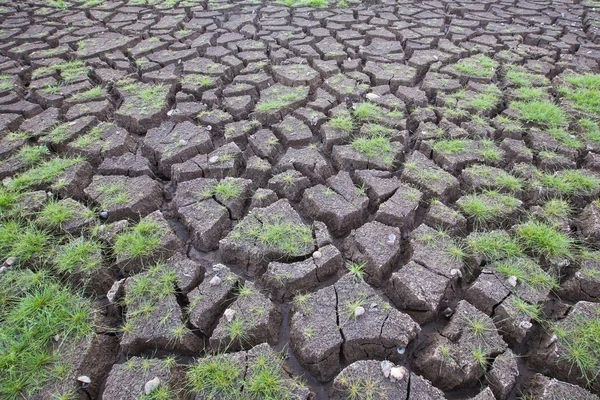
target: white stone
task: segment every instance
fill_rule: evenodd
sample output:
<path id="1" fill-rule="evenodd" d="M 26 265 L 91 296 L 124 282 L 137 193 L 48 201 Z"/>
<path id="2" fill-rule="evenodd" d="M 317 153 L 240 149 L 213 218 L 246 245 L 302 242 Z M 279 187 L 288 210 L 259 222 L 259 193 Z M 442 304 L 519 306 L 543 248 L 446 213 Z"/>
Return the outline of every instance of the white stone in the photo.
<path id="1" fill-rule="evenodd" d="M 219 160 L 219 156 L 214 156 L 210 157 L 208 161 L 210 165 L 211 164 L 216 164 Z"/>
<path id="2" fill-rule="evenodd" d="M 232 321 L 235 315 L 235 310 L 229 308 L 225 310 L 224 315 L 227 321 L 230 322 Z"/>
<path id="3" fill-rule="evenodd" d="M 361 306 L 357 306 L 354 312 L 355 319 L 356 318 L 364 314 L 365 313 L 365 309 Z"/>
<path id="4" fill-rule="evenodd" d="M 528 321 L 521 321 L 519 325 L 522 329 L 528 330 L 532 327 L 532 323 Z"/>
<path id="5" fill-rule="evenodd" d="M 517 277 L 515 276 L 510 276 L 506 281 L 507 284 L 512 287 L 516 287 L 517 285 Z"/>
<path id="6" fill-rule="evenodd" d="M 78 381 L 86 384 L 90 384 L 91 383 L 91 379 L 87 376 L 83 375 L 78 377 L 77 378 Z"/>
<path id="7" fill-rule="evenodd" d="M 367 93 L 365 97 L 369 100 L 375 100 L 380 98 L 380 96 L 374 93 Z"/>
<path id="8" fill-rule="evenodd" d="M 110 303 L 114 303 L 120 299 L 121 296 L 122 298 L 123 292 L 123 285 L 125 281 L 125 278 L 122 279 L 113 283 L 107 294 L 107 299 L 108 299 Z"/>
<path id="9" fill-rule="evenodd" d="M 403 367 L 395 367 L 391 369 L 390 374 L 390 378 L 392 382 L 402 380 L 404 377 L 406 373 L 406 369 Z"/>
<path id="10" fill-rule="evenodd" d="M 217 276 L 214 276 L 209 282 L 210 285 L 213 286 L 219 286 L 221 283 L 221 278 Z"/>
<path id="11" fill-rule="evenodd" d="M 322 253 L 319 251 L 315 251 L 312 256 L 314 260 L 315 259 L 318 259 L 322 258 Z"/>
<path id="12" fill-rule="evenodd" d="M 147 382 L 146 383 L 144 386 L 144 390 L 146 395 L 148 395 L 155 389 L 160 385 L 160 380 L 158 377 L 154 377 L 153 379 Z"/>
<path id="13" fill-rule="evenodd" d="M 396 242 L 396 236 L 395 234 L 390 234 L 388 237 L 388 241 L 386 242 L 390 245 L 394 245 Z"/>
<path id="14" fill-rule="evenodd" d="M 458 269 L 452 269 L 450 272 L 451 276 L 457 276 L 458 278 L 462 278 L 462 272 Z"/>
<path id="15" fill-rule="evenodd" d="M 383 374 L 385 378 L 389 378 L 391 370 L 392 369 L 394 364 L 389 361 L 385 360 L 381 362 L 381 369 Z"/>

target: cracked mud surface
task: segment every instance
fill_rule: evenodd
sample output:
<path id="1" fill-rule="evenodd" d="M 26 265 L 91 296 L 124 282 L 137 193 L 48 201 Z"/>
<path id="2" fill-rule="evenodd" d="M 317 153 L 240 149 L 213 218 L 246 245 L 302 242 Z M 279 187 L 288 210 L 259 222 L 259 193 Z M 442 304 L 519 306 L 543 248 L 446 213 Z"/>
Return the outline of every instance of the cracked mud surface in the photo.
<path id="1" fill-rule="evenodd" d="M 19 199 L 1 204 L 1 222 L 28 221 L 50 233 L 58 245 L 25 258 L 2 242 L 3 275 L 14 268 L 35 270 L 53 264 L 52 273 L 94 303 L 96 335 L 55 351 L 72 365 L 68 377 L 50 381 L 31 393 L 24 384 L 20 398 L 47 398 L 68 394 L 83 400 L 74 378 L 83 374 L 93 379 L 87 393 L 94 399 L 144 398 L 144 384 L 157 375 L 171 398 L 269 398 L 252 391 L 258 375 L 256 360 L 279 360 L 273 350 L 283 352 L 287 361 L 275 371 L 289 390 L 275 398 L 312 399 L 513 399 L 596 399 L 600 392 L 600 348 L 597 337 L 600 315 L 600 6 L 597 1 L 348 1 L 290 6 L 271 1 L 73 0 L 62 2 L 0 2 L 0 175 L 4 197 Z M 233 392 L 204 391 L 190 384 L 191 366 L 214 361 L 240 371 Z M 69 252 L 88 240 L 94 247 L 85 267 L 67 266 Z M 382 360 L 404 367 L 398 383 L 382 375 Z M 57 224 L 51 206 L 70 211 Z M 11 361 L 3 361 L 2 379 L 9 379 Z"/>

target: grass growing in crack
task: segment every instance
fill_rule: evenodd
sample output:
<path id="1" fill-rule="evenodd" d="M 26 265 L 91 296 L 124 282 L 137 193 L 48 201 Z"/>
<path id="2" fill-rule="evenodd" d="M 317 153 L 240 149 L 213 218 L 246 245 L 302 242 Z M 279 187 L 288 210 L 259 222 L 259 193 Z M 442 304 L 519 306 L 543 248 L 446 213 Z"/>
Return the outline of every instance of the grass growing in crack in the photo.
<path id="1" fill-rule="evenodd" d="M 102 263 L 102 244 L 99 242 L 79 237 L 58 248 L 54 257 L 54 263 L 55 267 L 58 271 L 63 273 L 86 272 L 92 271 L 100 267 Z"/>
<path id="2" fill-rule="evenodd" d="M 479 346 L 474 348 L 471 351 L 473 357 L 478 364 L 484 372 L 486 371 L 489 363 L 488 358 L 488 353 L 483 347 Z"/>
<path id="3" fill-rule="evenodd" d="M 530 220 L 520 225 L 518 225 L 515 232 L 523 245 L 535 253 L 547 257 L 560 257 L 573 258 L 572 252 L 574 244 L 574 240 L 566 234 L 557 230 L 553 225 L 543 222 L 534 220 Z"/>
<path id="4" fill-rule="evenodd" d="M 219 182 L 211 186 L 204 189 L 201 194 L 202 197 L 210 197 L 214 196 L 225 201 L 238 197 L 242 193 L 243 189 L 240 183 L 234 180 L 227 179 Z"/>
<path id="5" fill-rule="evenodd" d="M 433 150 L 440 153 L 452 155 L 453 154 L 457 154 L 466 151 L 470 147 L 471 141 L 466 139 L 453 139 L 451 140 L 444 140 L 436 141 L 433 146 Z"/>
<path id="6" fill-rule="evenodd" d="M 498 66 L 498 63 L 494 60 L 484 55 L 477 55 L 472 57 L 460 60 L 458 63 L 454 64 L 454 68 L 458 71 L 470 75 L 480 77 L 489 78 L 493 77 L 494 73 Z"/>
<path id="7" fill-rule="evenodd" d="M 507 278 L 511 276 L 515 276 L 519 282 L 522 282 L 539 291 L 549 290 L 558 287 L 556 279 L 543 270 L 536 262 L 528 258 L 518 257 L 496 261 L 493 265 L 494 269 Z"/>
<path id="8" fill-rule="evenodd" d="M 46 256 L 53 243 L 51 234 L 33 223 L 24 223 L 13 220 L 5 220 L 0 222 L 0 253 L 8 257 L 16 257 L 21 263 L 26 262 L 35 257 L 42 259 Z"/>
<path id="9" fill-rule="evenodd" d="M 600 188 L 600 179 L 596 176 L 581 170 L 564 170 L 551 173 L 544 173 L 540 171 L 536 171 L 536 176 L 543 188 L 557 191 L 559 194 L 566 195 L 572 195 L 576 193 L 582 193 L 584 194 L 591 193 Z"/>
<path id="10" fill-rule="evenodd" d="M 519 111 L 520 118 L 525 121 L 539 124 L 548 127 L 554 128 L 567 125 L 567 113 L 557 105 L 547 100 L 535 100 L 526 102 L 520 101 L 512 102 L 511 107 Z"/>
<path id="11" fill-rule="evenodd" d="M 266 247 L 271 248 L 283 253 L 287 257 L 299 256 L 314 248 L 314 240 L 312 234 L 312 227 L 303 224 L 286 221 L 279 215 L 261 215 L 262 224 L 247 223 L 243 222 L 239 223 L 231 234 L 232 239 L 241 239 L 250 241 Z"/>
<path id="12" fill-rule="evenodd" d="M 585 318 L 577 318 L 574 324 L 567 329 L 556 326 L 554 331 L 559 339 L 559 343 L 566 348 L 566 354 L 560 357 L 571 364 L 569 376 L 574 368 L 578 369 L 581 373 L 583 377 L 589 385 L 594 383 L 600 373 L 600 315 L 597 314 L 594 318 L 589 319 Z"/>
<path id="13" fill-rule="evenodd" d="M 355 282 L 364 282 L 364 272 L 363 270 L 366 265 L 366 263 L 347 262 L 346 267 Z"/>
<path id="14" fill-rule="evenodd" d="M 267 112 L 275 110 L 279 110 L 289 106 L 294 103 L 302 100 L 308 95 L 308 88 L 299 86 L 300 87 L 285 87 L 285 89 L 277 88 L 273 89 L 270 93 L 272 97 L 262 100 L 256 105 L 256 111 L 261 112 Z"/>
<path id="15" fill-rule="evenodd" d="M 100 86 L 96 86 L 86 91 L 74 94 L 75 95 L 71 96 L 71 100 L 76 101 L 85 101 L 94 100 L 103 97 L 106 93 L 102 87 Z"/>
<path id="16" fill-rule="evenodd" d="M 0 282 L 0 318 L 2 322 L 2 333 L 0 337 L 0 346 L 3 350 L 0 355 L 0 397 L 4 399 L 28 398 L 52 381 L 66 379 L 71 372 L 71 367 L 66 362 L 53 344 L 56 339 L 63 344 L 73 343 L 94 334 L 93 323 L 95 313 L 90 302 L 51 277 L 44 269 L 34 272 L 25 269 L 6 272 Z"/>
<path id="17" fill-rule="evenodd" d="M 236 364 L 234 360 L 222 354 L 214 356 L 201 358 L 187 371 L 187 379 L 190 391 L 205 398 L 234 398 L 239 395 L 239 383 L 240 366 Z"/>
<path id="18" fill-rule="evenodd" d="M 567 219 L 571 215 L 572 211 L 570 204 L 566 201 L 561 199 L 551 199 L 545 203 L 542 207 L 542 213 L 543 217 L 548 218 L 552 218 Z"/>
<path id="19" fill-rule="evenodd" d="M 483 194 L 473 194 L 462 197 L 457 203 L 460 209 L 478 225 L 483 225 L 487 224 L 501 216 L 503 211 L 519 205 L 520 201 L 509 195 L 504 195 L 498 192 L 492 191 L 484 191 Z"/>
<path id="20" fill-rule="evenodd" d="M 467 239 L 467 245 L 473 254 L 483 256 L 486 260 L 491 261 L 519 256 L 524 252 L 517 241 L 504 231 L 490 231 L 488 232 L 477 232 L 471 235 Z"/>
<path id="21" fill-rule="evenodd" d="M 84 161 L 82 158 L 65 158 L 57 157 L 41 163 L 17 176 L 6 185 L 11 190 L 19 191 L 35 185 L 51 183 L 61 176 L 67 169 Z"/>
<path id="22" fill-rule="evenodd" d="M 377 380 L 368 378 L 364 378 L 350 379 L 346 377 L 338 377 L 338 382 L 345 387 L 343 390 L 347 400 L 376 400 L 382 398 L 386 395 L 386 390 L 381 387 L 381 383 Z"/>
<path id="23" fill-rule="evenodd" d="M 36 222 L 39 226 L 46 226 L 54 229 L 61 228 L 64 223 L 77 218 L 90 218 L 93 214 L 91 211 L 83 216 L 78 209 L 74 208 L 73 204 L 65 201 L 54 201 L 54 200 L 45 204 L 44 208 L 39 213 Z"/>
<path id="24" fill-rule="evenodd" d="M 565 77 L 565 80 L 574 87 L 570 88 L 563 87 L 559 88 L 560 93 L 572 102 L 572 106 L 577 109 L 600 116 L 600 74 L 589 74 L 574 75 Z"/>
<path id="25" fill-rule="evenodd" d="M 518 314 L 526 316 L 535 321 L 540 322 L 542 318 L 543 310 L 542 306 L 538 304 L 530 304 L 521 298 L 517 296 L 511 296 L 512 300 L 512 304 L 516 310 Z"/>
<path id="26" fill-rule="evenodd" d="M 124 232 L 117 235 L 114 246 L 114 252 L 116 256 L 125 259 L 132 259 L 139 258 L 151 255 L 160 245 L 164 234 L 162 226 L 157 222 L 149 220 L 141 220 L 138 224 Z"/>
<path id="27" fill-rule="evenodd" d="M 109 184 L 103 184 L 99 185 L 97 189 L 101 196 L 101 206 L 104 208 L 109 208 L 117 206 L 121 206 L 130 203 L 132 199 L 131 198 L 124 184 L 120 183 L 111 183 Z"/>
<path id="28" fill-rule="evenodd" d="M 292 302 L 295 308 L 301 310 L 306 313 L 308 313 L 313 310 L 312 309 L 310 302 L 312 298 L 312 294 L 310 293 L 307 293 L 303 294 L 297 294 L 294 298 Z"/>
<path id="29" fill-rule="evenodd" d="M 600 145 L 600 125 L 596 122 L 588 118 L 583 118 L 578 121 L 578 124 L 584 137 L 589 141 L 597 145 Z"/>
<path id="30" fill-rule="evenodd" d="M 364 154 L 367 158 L 380 160 L 385 165 L 392 166 L 394 159 L 394 150 L 388 137 L 379 135 L 373 135 L 368 137 L 359 137 L 353 140 L 351 144 L 354 149 L 360 153 Z"/>
<path id="31" fill-rule="evenodd" d="M 26 167 L 30 167 L 35 165 L 44 160 L 50 153 L 49 149 L 45 146 L 25 146 L 20 149 L 14 156 Z"/>
<path id="32" fill-rule="evenodd" d="M 338 114 L 331 118 L 328 124 L 332 127 L 346 133 L 352 132 L 354 128 L 354 122 L 352 118 L 348 112 L 343 112 Z"/>

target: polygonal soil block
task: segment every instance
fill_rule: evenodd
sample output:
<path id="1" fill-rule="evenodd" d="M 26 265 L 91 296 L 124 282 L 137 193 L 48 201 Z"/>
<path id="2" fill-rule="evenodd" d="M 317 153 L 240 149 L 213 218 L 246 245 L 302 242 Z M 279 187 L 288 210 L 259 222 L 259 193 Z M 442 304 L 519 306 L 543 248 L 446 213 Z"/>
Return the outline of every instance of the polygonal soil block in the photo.
<path id="1" fill-rule="evenodd" d="M 189 258 L 182 253 L 178 252 L 166 261 L 166 266 L 177 274 L 178 278 L 177 286 L 178 290 L 185 294 L 189 292 L 201 283 L 204 278 L 205 273 L 205 269 L 203 265 Z"/>
<path id="2" fill-rule="evenodd" d="M 87 195 L 103 209 L 108 210 L 108 221 L 112 222 L 123 219 L 128 219 L 137 220 L 146 216 L 152 212 L 160 208 L 163 200 L 161 188 L 156 181 L 145 175 L 131 178 L 124 176 L 105 176 L 95 175 L 92 180 L 89 186 L 84 190 Z"/>
<path id="3" fill-rule="evenodd" d="M 389 172 L 373 170 L 357 170 L 354 174 L 357 183 L 366 189 L 368 197 L 371 201 L 373 206 L 376 206 L 391 197 L 401 184 L 397 177 L 392 177 Z"/>
<path id="4" fill-rule="evenodd" d="M 407 370 L 403 379 L 393 382 L 382 374 L 382 361 L 372 360 L 361 360 L 353 363 L 342 370 L 334 379 L 330 398 L 337 400 L 346 400 L 355 392 L 356 388 L 360 388 L 361 395 L 367 398 L 371 397 L 383 400 L 407 399 L 410 378 L 410 374 Z"/>
<path id="5" fill-rule="evenodd" d="M 70 198 L 66 198 L 57 202 L 56 206 L 63 210 L 68 210 L 69 215 L 68 215 L 67 219 L 61 222 L 58 230 L 73 236 L 78 236 L 83 230 L 91 225 L 96 221 L 93 215 L 93 212 L 82 204 Z M 43 217 L 38 222 L 46 223 Z"/>
<path id="6" fill-rule="evenodd" d="M 584 300 L 594 302 L 600 300 L 600 262 L 598 257 L 598 253 L 591 253 L 590 258 L 581 257 L 581 268 L 563 282 L 560 288 L 555 291 L 560 298 L 565 300 L 574 301 Z"/>
<path id="7" fill-rule="evenodd" d="M 486 366 L 487 360 L 501 354 L 507 346 L 498 333 L 491 319 L 466 301 L 462 300 L 458 304 L 449 323 L 439 334 L 435 334 L 431 343 L 418 356 L 415 361 L 415 368 L 442 390 L 451 390 L 458 387 L 468 386 L 477 382 L 483 375 L 485 371 L 482 367 Z"/>
<path id="8" fill-rule="evenodd" d="M 439 229 L 444 230 L 451 234 L 462 234 L 467 232 L 467 220 L 457 211 L 450 208 L 441 202 L 439 201 L 433 201 L 430 205 L 424 220 L 425 224 L 435 229 Z"/>
<path id="9" fill-rule="evenodd" d="M 77 377 L 84 375 L 89 377 L 91 381 L 86 390 L 92 398 L 97 398 L 100 389 L 105 378 L 109 372 L 113 364 L 118 360 L 119 348 L 119 341 L 116 336 L 99 334 L 71 343 L 65 343 L 60 348 L 59 352 L 61 361 L 69 366 L 68 376 L 58 379 L 53 379 L 42 388 L 38 392 L 27 397 L 28 399 L 37 400 L 43 400 L 48 399 L 48 393 L 75 393 L 81 384 L 77 381 Z M 76 398 L 82 400 L 86 397 L 82 396 Z"/>
<path id="10" fill-rule="evenodd" d="M 399 308 L 404 310 L 416 321 L 420 324 L 424 324 L 435 320 L 444 302 L 452 298 L 455 293 L 451 284 L 452 280 L 447 277 L 431 271 L 423 266 L 412 261 L 393 274 L 386 289 L 386 293 L 394 304 Z"/>
<path id="11" fill-rule="evenodd" d="M 529 359 L 530 365 L 541 370 L 548 370 L 550 376 L 583 387 L 587 387 L 594 392 L 600 392 L 600 382 L 596 376 L 599 369 L 597 354 L 597 347 L 591 336 L 600 322 L 600 303 L 581 301 L 575 304 L 564 319 L 557 321 L 553 324 L 554 331 L 541 331 L 535 338 L 529 353 Z M 579 364 L 578 361 L 591 360 L 586 364 Z M 587 365 L 587 370 L 582 370 L 580 365 Z M 585 352 L 582 356 L 581 352 Z"/>
<path id="12" fill-rule="evenodd" d="M 279 84 L 276 84 L 260 91 L 260 100 L 255 107 L 255 111 L 250 115 L 251 119 L 255 119 L 266 125 L 270 125 L 283 119 L 283 117 L 302 105 L 306 102 L 310 88 L 301 86 L 295 87 L 290 87 Z"/>
<path id="13" fill-rule="evenodd" d="M 78 138 L 66 145 L 64 151 L 70 155 L 83 157 L 88 161 L 95 166 L 101 163 L 103 158 L 116 157 L 129 152 L 135 152 L 137 144 L 128 132 L 112 123 L 103 123 L 93 128 L 88 132 L 78 137 Z"/>
<path id="14" fill-rule="evenodd" d="M 223 315 L 220 319 L 210 338 L 210 346 L 215 352 L 234 351 L 251 348 L 258 344 L 266 342 L 273 345 L 278 341 L 282 318 L 278 305 L 271 301 L 256 288 L 252 283 L 246 282 L 238 291 L 236 300 L 227 308 L 236 312 L 230 321 L 227 315 Z"/>
<path id="15" fill-rule="evenodd" d="M 342 353 L 348 363 L 362 359 L 388 359 L 399 362 L 401 356 L 397 349 L 403 350 L 419 333 L 420 327 L 407 315 L 393 308 L 368 285 L 357 277 L 347 274 L 332 286 L 328 286 L 314 293 L 297 297 L 294 301 L 294 312 L 291 324 L 291 344 L 300 363 L 321 381 L 329 381 L 341 369 L 340 358 Z M 357 314 L 358 306 L 363 308 L 362 316 Z"/>
<path id="16" fill-rule="evenodd" d="M 227 177 L 234 177 L 239 176 L 243 169 L 244 165 L 244 159 L 241 151 L 236 144 L 232 142 L 224 145 L 220 147 L 208 154 L 200 154 L 182 163 L 172 165 L 170 175 L 173 181 L 177 182 L 181 182 L 202 177 L 217 179 L 223 179 Z"/>
<path id="17" fill-rule="evenodd" d="M 300 147 L 308 145 L 312 139 L 312 133 L 308 126 L 296 118 L 290 115 L 289 115 L 284 118 L 282 122 L 273 126 L 274 132 L 281 143 L 285 147 Z"/>
<path id="18" fill-rule="evenodd" d="M 122 175 L 132 177 L 144 175 L 154 178 L 154 174 L 151 169 L 149 161 L 139 153 L 126 153 L 120 156 L 114 157 L 109 157 L 104 159 L 98 168 L 98 173 L 104 175 Z"/>
<path id="19" fill-rule="evenodd" d="M 579 386 L 560 381 L 543 375 L 538 373 L 527 379 L 523 384 L 523 394 L 534 400 L 574 399 L 598 400 L 600 397 Z"/>
<path id="20" fill-rule="evenodd" d="M 334 245 L 328 245 L 319 249 L 320 257 L 312 257 L 306 260 L 293 263 L 270 262 L 266 271 L 261 278 L 264 285 L 273 295 L 277 299 L 281 301 L 288 300 L 298 293 L 309 291 L 338 271 L 343 266 L 343 259 L 341 254 Z"/>
<path id="21" fill-rule="evenodd" d="M 589 243 L 595 246 L 600 245 L 600 209 L 598 201 L 593 201 L 585 207 L 578 219 L 579 226 L 583 235 Z"/>
<path id="22" fill-rule="evenodd" d="M 230 218 L 237 219 L 242 217 L 247 198 L 249 198 L 252 184 L 249 180 L 238 178 L 229 178 L 219 181 L 212 179 L 199 178 L 179 184 L 176 192 L 174 201 L 183 223 L 192 233 L 192 244 L 201 251 L 209 251 L 217 248 L 219 239 L 230 229 Z"/>
<path id="23" fill-rule="evenodd" d="M 102 399 L 109 400 L 136 400 L 145 395 L 144 387 L 148 381 L 158 377 L 161 385 L 166 385 L 175 395 L 174 399 L 184 399 L 183 394 L 180 390 L 185 381 L 185 375 L 182 367 L 176 364 L 172 365 L 161 359 L 148 359 L 137 357 L 132 357 L 123 363 L 113 365 L 106 380 L 105 387 L 102 395 Z"/>
<path id="24" fill-rule="evenodd" d="M 196 288 L 191 291 L 187 296 L 189 303 L 188 310 L 190 323 L 206 336 L 210 335 L 219 317 L 230 303 L 234 300 L 234 292 L 244 281 L 225 266 L 221 264 L 216 264 L 209 268 L 206 272 L 203 282 Z"/>
<path id="25" fill-rule="evenodd" d="M 62 174 L 54 180 L 50 187 L 50 192 L 57 194 L 62 198 L 70 197 L 77 200 L 83 200 L 87 198 L 84 189 L 91 183 L 93 172 L 93 168 L 88 162 L 84 161 L 76 163 L 76 164 L 64 170 Z M 47 187 L 46 185 L 36 185 L 37 188 L 42 188 Z"/>
<path id="26" fill-rule="evenodd" d="M 402 161 L 404 152 L 404 146 L 398 142 L 389 142 L 390 149 L 389 153 L 384 154 L 382 153 L 374 155 L 364 153 L 358 150 L 352 145 L 334 145 L 332 151 L 332 163 L 338 170 L 361 169 L 371 169 L 388 171 L 394 169 L 397 162 Z"/>
<path id="27" fill-rule="evenodd" d="M 269 179 L 268 184 L 267 183 L 269 189 L 274 191 L 280 198 L 286 198 L 294 202 L 299 201 L 305 189 L 311 186 L 311 181 L 301 173 L 295 170 L 290 170 L 278 174 Z"/>
<path id="28" fill-rule="evenodd" d="M 390 198 L 380 205 L 375 216 L 376 220 L 388 225 L 397 227 L 403 232 L 412 229 L 414 222 L 417 209 L 422 198 L 422 193 L 416 189 L 402 183 Z"/>
<path id="29" fill-rule="evenodd" d="M 333 174 L 333 169 L 326 160 L 316 148 L 308 147 L 304 147 L 297 149 L 293 148 L 289 148 L 277 163 L 277 168 L 281 171 L 296 170 L 300 172 L 309 179 L 313 184 L 322 183 Z"/>
<path id="30" fill-rule="evenodd" d="M 490 387 L 497 399 L 502 400 L 506 400 L 516 383 L 517 378 L 519 375 L 519 370 L 515 354 L 508 348 L 504 353 L 496 357 L 492 365 L 488 375 L 488 379 Z"/>
<path id="31" fill-rule="evenodd" d="M 332 189 L 320 184 L 305 190 L 301 204 L 302 207 L 309 217 L 324 222 L 332 233 L 336 236 L 342 236 L 348 233 L 352 229 L 362 225 L 366 213 L 366 209 L 368 202 L 361 204 L 354 204 L 349 202 L 340 194 Z"/>
<path id="32" fill-rule="evenodd" d="M 309 255 L 315 250 L 315 244 L 311 227 L 306 224 L 285 198 L 263 208 L 253 209 L 226 237 L 219 242 L 223 262 L 237 266 L 246 270 L 249 275 L 253 276 L 262 274 L 271 260 L 288 260 Z"/>
<path id="33" fill-rule="evenodd" d="M 377 287 L 382 285 L 396 267 L 400 258 L 401 248 L 401 233 L 399 229 L 382 224 L 376 221 L 372 221 L 353 231 L 345 241 L 344 248 L 345 257 L 351 259 L 354 263 L 363 264 L 364 279 L 369 283 Z"/>
<path id="34" fill-rule="evenodd" d="M 464 264 L 460 258 L 451 253 L 455 245 L 454 240 L 444 232 L 436 230 L 425 225 L 421 225 L 411 233 L 410 245 L 409 252 L 411 256 L 411 260 L 426 267 L 433 272 L 451 279 L 455 276 L 452 272 L 454 268 L 464 274 Z"/>
<path id="35" fill-rule="evenodd" d="M 163 123 L 160 127 L 149 130 L 146 134 L 142 148 L 142 154 L 152 162 L 158 166 L 158 173 L 170 179 L 171 173 L 171 168 L 173 164 L 184 162 L 199 154 L 205 154 L 214 150 L 209 131 L 204 128 L 199 127 L 188 121 L 177 124 L 169 121 Z"/>
<path id="36" fill-rule="evenodd" d="M 457 198 L 460 193 L 460 186 L 458 181 L 455 177 L 438 166 L 419 151 L 414 151 L 412 155 L 406 160 L 402 174 L 401 179 L 413 185 L 423 192 L 425 196 L 425 200 L 432 198 L 438 198 L 442 203 L 447 203 Z"/>
<path id="37" fill-rule="evenodd" d="M 114 252 L 116 256 L 116 266 L 126 275 L 136 273 L 153 264 L 169 259 L 177 252 L 182 250 L 184 245 L 182 241 L 178 238 L 172 230 L 169 224 L 160 211 L 156 211 L 144 217 L 137 225 L 131 226 L 123 230 L 115 236 L 114 248 Z M 139 248 L 141 243 L 144 248 Z"/>
<path id="38" fill-rule="evenodd" d="M 124 330 L 121 340 L 121 347 L 124 353 L 128 355 L 140 354 L 146 350 L 161 350 L 191 355 L 195 355 L 203 350 L 203 342 L 189 330 L 185 325 L 183 314 L 174 294 L 159 294 L 149 293 L 146 297 L 141 297 L 134 292 L 140 290 L 135 284 L 142 279 L 146 279 L 147 272 L 127 279 L 125 283 L 125 299 L 127 310 L 125 318 L 127 329 Z M 163 276 L 148 275 L 151 286 L 154 279 L 163 279 Z"/>
<path id="39" fill-rule="evenodd" d="M 154 84 L 142 83 L 130 80 L 125 84 L 120 84 L 115 87 L 123 102 L 115 113 L 115 117 L 117 124 L 124 127 L 129 131 L 135 133 L 142 134 L 146 132 L 150 129 L 158 126 L 165 117 L 169 108 L 169 103 L 173 95 L 175 89 L 175 85 L 161 84 Z"/>

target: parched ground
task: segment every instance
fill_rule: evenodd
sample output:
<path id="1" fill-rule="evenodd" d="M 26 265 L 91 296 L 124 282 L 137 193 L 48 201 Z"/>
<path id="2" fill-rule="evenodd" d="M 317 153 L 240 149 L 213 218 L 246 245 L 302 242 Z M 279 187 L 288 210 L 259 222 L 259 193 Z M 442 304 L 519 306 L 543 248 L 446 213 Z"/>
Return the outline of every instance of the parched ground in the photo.
<path id="1" fill-rule="evenodd" d="M 0 399 L 59 399 L 598 399 L 600 390 L 600 3 L 593 1 L 367 1 L 287 0 L 283 1 L 105 0 L 0 1 L 0 326 Z"/>

